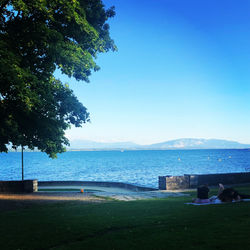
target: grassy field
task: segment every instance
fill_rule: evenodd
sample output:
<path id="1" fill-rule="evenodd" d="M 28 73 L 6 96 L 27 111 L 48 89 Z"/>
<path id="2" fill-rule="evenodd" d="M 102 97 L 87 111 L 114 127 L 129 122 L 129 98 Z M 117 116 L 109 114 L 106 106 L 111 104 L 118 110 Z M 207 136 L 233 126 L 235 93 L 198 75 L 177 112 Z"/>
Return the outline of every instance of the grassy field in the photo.
<path id="1" fill-rule="evenodd" d="M 88 249 L 167 249 L 248 249 L 250 245 L 250 218 L 249 214 L 250 208 L 250 202 L 244 202 L 218 205 L 198 206 L 186 205 L 196 193 L 190 191 L 191 197 L 168 198 L 159 200 L 151 200 L 124 202 L 110 201 L 99 203 L 69 202 L 35 205 L 27 208 L 10 211 L 2 211 L 0 215 L 0 249 Z M 250 193 L 250 186 L 236 189 L 246 193 Z"/>

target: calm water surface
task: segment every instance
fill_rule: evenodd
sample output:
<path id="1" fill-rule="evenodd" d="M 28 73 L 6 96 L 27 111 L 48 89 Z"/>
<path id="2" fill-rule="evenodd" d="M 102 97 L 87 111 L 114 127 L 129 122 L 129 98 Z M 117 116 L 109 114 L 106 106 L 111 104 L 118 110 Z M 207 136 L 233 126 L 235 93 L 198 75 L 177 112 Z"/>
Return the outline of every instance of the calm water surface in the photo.
<path id="1" fill-rule="evenodd" d="M 41 181 L 54 180 L 71 180 L 94 181 L 112 181 L 123 182 L 153 187 L 158 187 L 158 176 L 167 175 L 200 174 L 240 172 L 250 171 L 250 150 L 174 150 L 172 151 L 126 151 L 122 152 L 118 151 L 88 151 L 68 152 L 58 155 L 57 159 L 51 160 L 46 154 L 38 152 L 24 152 L 24 173 L 25 179 L 37 179 Z M 3 153 L 0 154 L 0 180 L 21 180 L 21 153 L 17 152 L 11 152 L 7 154 Z"/>

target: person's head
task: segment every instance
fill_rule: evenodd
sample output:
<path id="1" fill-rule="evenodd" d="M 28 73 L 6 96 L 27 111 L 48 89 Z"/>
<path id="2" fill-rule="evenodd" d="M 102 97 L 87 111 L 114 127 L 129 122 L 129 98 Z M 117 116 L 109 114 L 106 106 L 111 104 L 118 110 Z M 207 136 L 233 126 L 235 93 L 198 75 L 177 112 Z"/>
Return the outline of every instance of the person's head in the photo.
<path id="1" fill-rule="evenodd" d="M 202 185 L 197 188 L 197 197 L 200 199 L 208 199 L 208 197 L 209 189 L 207 184 L 203 185 Z"/>

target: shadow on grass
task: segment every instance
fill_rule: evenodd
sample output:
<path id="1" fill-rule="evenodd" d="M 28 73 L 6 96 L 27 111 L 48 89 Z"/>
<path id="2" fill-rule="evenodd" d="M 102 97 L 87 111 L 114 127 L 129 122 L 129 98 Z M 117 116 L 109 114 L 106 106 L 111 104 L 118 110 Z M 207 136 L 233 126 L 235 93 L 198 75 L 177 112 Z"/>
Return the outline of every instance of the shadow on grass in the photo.
<path id="1" fill-rule="evenodd" d="M 218 205 L 200 206 L 190 206 L 186 205 L 197 192 L 188 192 L 192 197 L 174 197 L 163 199 L 146 200 L 125 202 L 110 202 L 86 204 L 75 202 L 56 203 L 36 206 L 25 209 L 8 212 L 1 212 L 0 217 L 1 249 L 98 249 L 165 249 L 169 248 L 176 249 L 228 249 L 243 248 L 250 244 L 249 229 L 250 218 L 249 213 L 250 204 L 245 202 Z M 240 192 L 250 193 L 249 186 L 237 188 Z M 216 193 L 218 189 L 212 189 L 211 194 Z"/>

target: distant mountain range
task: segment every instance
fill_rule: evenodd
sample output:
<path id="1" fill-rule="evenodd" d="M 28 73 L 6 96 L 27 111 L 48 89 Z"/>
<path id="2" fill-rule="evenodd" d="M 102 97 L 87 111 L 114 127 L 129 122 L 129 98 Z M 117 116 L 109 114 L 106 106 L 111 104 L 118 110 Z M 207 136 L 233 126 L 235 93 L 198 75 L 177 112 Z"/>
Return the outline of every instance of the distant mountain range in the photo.
<path id="1" fill-rule="evenodd" d="M 124 142 L 106 143 L 98 142 L 86 140 L 74 140 L 70 141 L 70 149 L 129 149 L 136 149 L 140 147 L 142 146 L 131 142 Z"/>
<path id="2" fill-rule="evenodd" d="M 135 150 L 159 150 L 190 149 L 239 149 L 250 148 L 250 144 L 242 144 L 238 142 L 234 141 L 223 140 L 217 139 L 199 139 L 186 138 L 182 139 L 172 140 L 164 142 L 148 145 L 142 145 L 136 144 L 132 142 L 126 142 L 106 143 L 84 140 L 72 140 L 70 145 L 69 150 L 120 150 L 124 149 Z"/>

